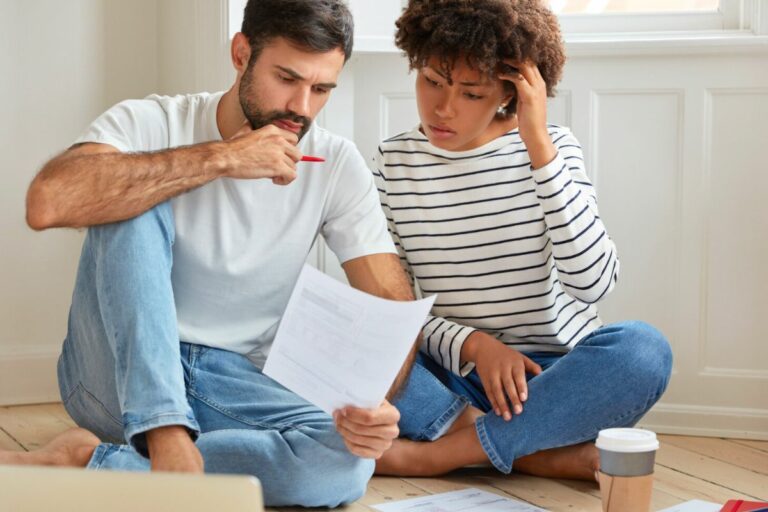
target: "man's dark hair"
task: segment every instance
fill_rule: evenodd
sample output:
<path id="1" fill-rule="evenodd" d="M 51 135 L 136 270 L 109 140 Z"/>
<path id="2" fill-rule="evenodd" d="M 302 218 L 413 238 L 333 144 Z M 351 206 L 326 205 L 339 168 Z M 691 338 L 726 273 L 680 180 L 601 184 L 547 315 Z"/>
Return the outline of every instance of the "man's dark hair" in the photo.
<path id="1" fill-rule="evenodd" d="M 251 47 L 251 60 L 255 59 L 272 40 L 281 36 L 301 48 L 320 53 L 330 51 L 339 48 L 344 52 L 346 62 L 351 55 L 353 43 L 353 17 L 343 0 L 248 0 L 244 13 L 241 31 L 248 39 Z"/>

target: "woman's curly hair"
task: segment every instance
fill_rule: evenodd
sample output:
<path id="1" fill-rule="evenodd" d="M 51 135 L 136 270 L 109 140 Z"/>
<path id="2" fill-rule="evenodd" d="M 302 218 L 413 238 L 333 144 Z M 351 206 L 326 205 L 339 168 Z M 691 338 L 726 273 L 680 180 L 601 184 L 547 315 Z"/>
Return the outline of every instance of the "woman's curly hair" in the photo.
<path id="1" fill-rule="evenodd" d="M 554 87 L 560 80 L 565 60 L 565 51 L 557 18 L 541 0 L 412 0 L 396 23 L 396 45 L 406 53 L 411 69 L 422 68 L 432 56 L 439 58 L 441 70 L 449 79 L 454 62 L 463 57 L 469 66 L 495 79 L 501 59 L 507 58 L 517 60 L 531 59 L 537 65 L 546 83 L 548 96 L 554 96 Z M 513 99 L 507 107 L 506 116 L 514 114 L 516 103 Z"/>

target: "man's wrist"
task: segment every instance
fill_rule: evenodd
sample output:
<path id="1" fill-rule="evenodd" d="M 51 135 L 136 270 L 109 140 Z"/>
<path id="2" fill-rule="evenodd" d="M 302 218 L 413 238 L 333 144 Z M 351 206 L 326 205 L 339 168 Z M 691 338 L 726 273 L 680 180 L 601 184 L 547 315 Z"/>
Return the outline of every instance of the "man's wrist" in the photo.
<path id="1" fill-rule="evenodd" d="M 199 161 L 203 162 L 203 169 L 205 174 L 213 179 L 221 177 L 226 177 L 231 165 L 228 159 L 229 151 L 227 151 L 226 142 L 215 141 L 198 145 L 202 154 L 199 155 Z"/>

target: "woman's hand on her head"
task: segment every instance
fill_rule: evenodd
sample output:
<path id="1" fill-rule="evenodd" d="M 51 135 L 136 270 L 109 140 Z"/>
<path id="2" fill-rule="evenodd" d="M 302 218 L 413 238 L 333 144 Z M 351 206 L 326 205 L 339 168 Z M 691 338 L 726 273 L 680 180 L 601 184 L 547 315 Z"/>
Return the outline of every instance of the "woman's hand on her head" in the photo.
<path id="1" fill-rule="evenodd" d="M 541 373 L 541 367 L 523 354 L 505 345 L 495 338 L 481 331 L 474 331 L 464 343 L 468 351 L 462 350 L 462 355 L 466 355 L 466 359 L 475 363 L 477 372 L 480 378 L 488 399 L 495 413 L 508 421 L 512 419 L 512 412 L 519 415 L 523 409 L 523 404 L 527 399 L 528 390 L 527 386 L 526 373 L 537 375 Z M 510 411 L 510 402 L 513 407 Z"/>
<path id="2" fill-rule="evenodd" d="M 557 152 L 547 130 L 547 85 L 535 63 L 529 60 L 519 61 L 506 59 L 502 62 L 507 65 L 502 67 L 502 71 L 498 76 L 501 80 L 510 81 L 516 88 L 516 109 L 520 136 L 525 144 L 531 159 L 532 168 L 537 169 L 544 166 L 553 160 Z"/>

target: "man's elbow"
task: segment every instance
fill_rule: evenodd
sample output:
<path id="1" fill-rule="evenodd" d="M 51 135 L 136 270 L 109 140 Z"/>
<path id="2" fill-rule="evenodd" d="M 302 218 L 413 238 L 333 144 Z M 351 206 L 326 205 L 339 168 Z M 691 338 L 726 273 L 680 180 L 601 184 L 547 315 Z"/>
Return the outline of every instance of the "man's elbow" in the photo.
<path id="1" fill-rule="evenodd" d="M 36 179 L 32 184 L 27 194 L 26 205 L 26 221 L 29 227 L 34 230 L 39 231 L 56 226 L 55 210 L 51 201 L 46 197 L 45 186 Z"/>

